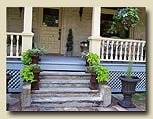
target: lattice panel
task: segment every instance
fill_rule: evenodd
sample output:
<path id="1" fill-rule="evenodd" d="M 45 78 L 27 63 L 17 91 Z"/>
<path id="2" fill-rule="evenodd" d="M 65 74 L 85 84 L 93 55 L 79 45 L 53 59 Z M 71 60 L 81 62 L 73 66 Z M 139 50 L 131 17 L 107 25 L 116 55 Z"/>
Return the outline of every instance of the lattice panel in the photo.
<path id="1" fill-rule="evenodd" d="M 108 85 L 112 88 L 112 92 L 115 90 L 120 90 L 121 88 L 121 82 L 119 78 L 120 76 L 124 76 L 126 73 L 127 72 L 119 71 L 110 71 L 110 75 L 109 73 L 110 78 L 108 82 Z M 137 84 L 136 87 L 136 91 L 145 91 L 146 89 L 146 73 L 144 72 L 132 72 L 132 76 L 138 77 L 140 80 Z"/>
<path id="2" fill-rule="evenodd" d="M 21 78 L 20 78 L 20 70 L 19 69 L 7 69 L 7 73 L 11 75 L 11 80 L 9 80 L 9 82 L 8 82 L 8 89 L 10 93 L 10 90 L 11 90 L 11 93 L 13 91 L 13 92 L 20 92 L 20 89 L 21 89 L 22 85 L 21 83 L 22 83 Z M 14 90 L 14 91 L 13 90 Z"/>

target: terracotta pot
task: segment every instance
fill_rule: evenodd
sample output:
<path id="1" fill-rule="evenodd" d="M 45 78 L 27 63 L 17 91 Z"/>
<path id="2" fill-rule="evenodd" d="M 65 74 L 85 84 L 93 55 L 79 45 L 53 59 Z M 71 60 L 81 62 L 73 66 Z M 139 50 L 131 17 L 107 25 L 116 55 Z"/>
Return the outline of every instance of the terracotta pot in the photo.
<path id="1" fill-rule="evenodd" d="M 32 64 L 38 64 L 39 58 L 39 56 L 31 56 L 32 60 Z"/>
<path id="2" fill-rule="evenodd" d="M 89 65 L 88 61 L 87 63 L 87 58 L 86 61 L 85 67 L 88 67 Z"/>
<path id="3" fill-rule="evenodd" d="M 97 76 L 95 72 L 92 72 L 91 75 L 91 79 L 90 80 L 91 86 L 88 87 L 92 90 L 97 90 L 98 88 L 98 81 L 96 79 Z"/>
<path id="4" fill-rule="evenodd" d="M 136 93 L 135 92 L 136 85 L 139 80 L 137 77 L 128 78 L 122 77 L 120 77 L 121 83 L 122 83 L 122 87 L 121 91 L 123 92 L 124 98 L 123 100 L 118 103 L 120 106 L 127 108 L 135 108 L 136 107 L 133 103 L 131 99 L 132 94 Z"/>
<path id="5" fill-rule="evenodd" d="M 33 82 L 32 85 L 32 90 L 39 90 L 38 83 L 40 81 L 39 77 L 40 71 L 36 71 L 32 70 L 32 71 L 34 74 L 34 80 L 37 80 L 37 82 Z"/>

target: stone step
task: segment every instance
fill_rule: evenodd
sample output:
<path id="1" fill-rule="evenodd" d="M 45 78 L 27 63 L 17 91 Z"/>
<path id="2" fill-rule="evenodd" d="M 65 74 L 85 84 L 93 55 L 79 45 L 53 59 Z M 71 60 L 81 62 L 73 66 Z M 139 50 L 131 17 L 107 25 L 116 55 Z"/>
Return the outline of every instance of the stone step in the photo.
<path id="1" fill-rule="evenodd" d="M 39 94 L 54 93 L 96 93 L 100 91 L 98 90 L 91 90 L 88 88 L 41 88 L 38 90 L 32 90 L 32 93 L 35 94 Z"/>
<path id="2" fill-rule="evenodd" d="M 73 87 L 78 88 L 87 88 L 91 85 L 88 83 L 48 83 L 44 82 L 46 83 L 40 83 L 37 85 L 41 88 L 75 88 Z"/>
<path id="3" fill-rule="evenodd" d="M 64 92 L 66 93 L 57 92 L 59 93 L 55 92 L 57 93 L 54 92 L 52 93 L 44 93 L 46 94 L 40 93 L 36 93 L 32 94 L 32 97 L 98 97 L 100 94 L 97 92 L 87 92 L 89 93 L 85 92 L 74 92 L 76 93 L 72 92 Z"/>
<path id="4" fill-rule="evenodd" d="M 40 78 L 55 79 L 90 79 L 90 75 L 91 77 L 90 73 L 80 72 L 62 72 L 58 71 L 60 72 L 52 71 L 44 71 L 40 73 Z"/>
<path id="5" fill-rule="evenodd" d="M 54 76 L 52 75 L 57 76 L 90 76 L 90 73 L 80 72 L 67 72 L 57 71 L 59 72 L 55 71 L 44 71 L 39 74 L 41 75 L 49 75 Z"/>
<path id="6" fill-rule="evenodd" d="M 60 88 L 64 87 L 62 88 L 67 87 L 74 87 L 72 88 L 77 87 L 75 88 L 79 87 L 78 88 L 80 87 L 84 87 L 88 88 L 90 85 L 90 80 L 84 79 L 40 79 L 40 80 L 39 84 L 38 84 L 40 88 L 44 88 L 55 87 L 62 87 Z"/>
<path id="7" fill-rule="evenodd" d="M 41 88 L 38 90 L 32 90 L 32 96 L 35 97 L 82 97 L 86 96 L 88 97 L 97 96 L 101 95 L 99 94 L 99 90 L 91 90 L 88 88 L 63 88 L 59 87 L 61 88 Z"/>
<path id="8" fill-rule="evenodd" d="M 96 106 L 101 106 L 102 104 L 102 98 L 100 97 L 62 97 L 64 98 L 59 97 L 45 98 L 47 97 L 42 97 L 40 98 L 32 98 L 32 106 L 45 107 L 80 107 L 93 106 L 91 107 Z"/>

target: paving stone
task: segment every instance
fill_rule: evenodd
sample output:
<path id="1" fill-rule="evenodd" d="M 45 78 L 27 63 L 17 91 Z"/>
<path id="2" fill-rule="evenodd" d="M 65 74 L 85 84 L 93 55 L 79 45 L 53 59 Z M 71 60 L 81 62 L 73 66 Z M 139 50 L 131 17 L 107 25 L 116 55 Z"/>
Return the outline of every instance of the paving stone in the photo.
<path id="1" fill-rule="evenodd" d="M 79 109 L 77 108 L 63 108 L 64 111 L 79 111 Z"/>
<path id="2" fill-rule="evenodd" d="M 145 110 L 138 107 L 134 108 L 125 108 L 129 111 L 145 111 Z"/>
<path id="3" fill-rule="evenodd" d="M 7 94 L 7 102 L 10 106 L 11 105 L 15 104 L 20 101 L 20 98 L 18 97 L 11 96 L 14 94 Z M 16 95 L 15 94 L 15 96 L 16 96 Z"/>
<path id="4" fill-rule="evenodd" d="M 50 108 L 39 108 L 39 111 L 54 111 L 56 109 L 52 107 Z"/>
<path id="5" fill-rule="evenodd" d="M 81 107 L 77 109 L 79 109 L 79 111 L 98 111 L 92 107 Z"/>
<path id="6" fill-rule="evenodd" d="M 25 107 L 21 109 L 23 110 L 21 111 L 38 111 L 38 108 L 36 107 Z"/>
<path id="7" fill-rule="evenodd" d="M 98 109 L 97 107 L 98 111 L 117 111 L 117 110 L 111 107 L 107 108 L 109 107 L 105 108 L 107 107 L 98 107 Z"/>
<path id="8" fill-rule="evenodd" d="M 21 111 L 21 109 L 20 102 L 18 102 L 12 105 L 9 104 L 8 106 L 8 110 L 6 111 Z"/>
<path id="9" fill-rule="evenodd" d="M 116 105 L 112 106 L 112 107 L 119 111 L 128 111 L 128 110 L 118 105 Z"/>

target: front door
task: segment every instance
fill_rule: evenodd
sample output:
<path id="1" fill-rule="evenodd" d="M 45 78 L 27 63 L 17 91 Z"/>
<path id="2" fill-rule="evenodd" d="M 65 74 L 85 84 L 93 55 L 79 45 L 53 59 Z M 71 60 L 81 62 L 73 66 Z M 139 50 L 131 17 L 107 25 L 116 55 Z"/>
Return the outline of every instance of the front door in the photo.
<path id="1" fill-rule="evenodd" d="M 40 11 L 40 21 L 39 25 L 40 23 L 39 34 L 39 41 L 40 47 L 41 47 L 46 49 L 48 54 L 60 54 L 61 38 L 61 12 L 60 8 L 41 8 Z"/>

